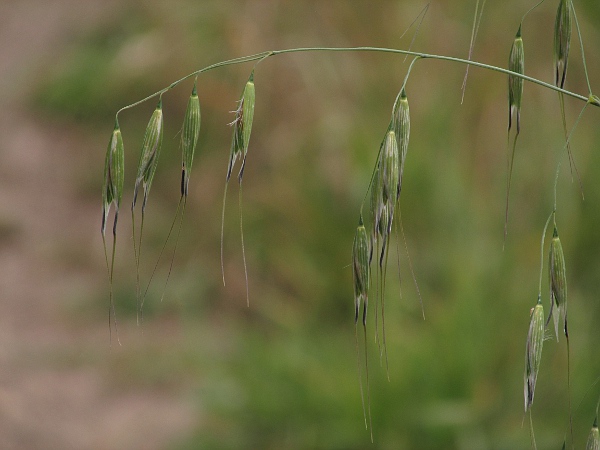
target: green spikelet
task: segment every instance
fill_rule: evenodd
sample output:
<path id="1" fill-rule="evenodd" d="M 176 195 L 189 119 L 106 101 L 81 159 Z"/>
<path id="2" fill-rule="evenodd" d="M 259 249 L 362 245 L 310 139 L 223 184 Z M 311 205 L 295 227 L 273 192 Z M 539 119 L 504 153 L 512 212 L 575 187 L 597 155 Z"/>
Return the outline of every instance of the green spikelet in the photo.
<path id="1" fill-rule="evenodd" d="M 234 128 L 231 146 L 230 157 L 227 173 L 227 181 L 230 179 L 233 168 L 238 158 L 242 157 L 242 163 L 238 177 L 240 181 L 242 180 L 251 132 L 254 113 L 255 99 L 254 72 L 252 72 L 246 84 L 239 102 L 238 108 L 235 112 L 235 118 L 232 124 Z"/>
<path id="2" fill-rule="evenodd" d="M 110 211 L 111 205 L 115 204 L 115 217 L 113 229 L 113 234 L 116 233 L 116 226 L 118 217 L 118 213 L 123 193 L 124 177 L 124 146 L 118 120 L 116 120 L 115 125 L 107 150 L 105 159 L 104 178 L 102 193 L 103 209 L 101 230 L 104 237 L 105 233 L 106 223 Z"/>
<path id="3" fill-rule="evenodd" d="M 363 305 L 363 325 L 366 325 L 366 320 L 368 301 L 368 294 L 370 282 L 369 251 L 369 244 L 366 230 L 364 226 L 362 217 L 361 215 L 354 239 L 352 255 L 353 265 L 354 296 L 355 302 L 355 324 L 358 320 L 361 301 Z"/>
<path id="4" fill-rule="evenodd" d="M 526 345 L 524 384 L 525 413 L 529 410 L 533 402 L 536 383 L 541 360 L 544 335 L 544 316 L 543 307 L 541 302 L 541 298 L 538 298 L 538 302 L 531 312 L 530 323 Z"/>
<path id="5" fill-rule="evenodd" d="M 410 121 L 409 106 L 405 90 L 403 87 L 394 107 L 393 118 L 393 130 L 396 137 L 399 155 L 400 165 L 398 188 L 398 197 L 401 191 L 404 166 L 408 148 L 410 133 Z"/>
<path id="6" fill-rule="evenodd" d="M 509 123 L 508 128 L 510 132 L 512 125 L 513 115 L 515 115 L 517 130 L 518 134 L 520 131 L 520 115 L 523 91 L 523 79 L 509 74 L 508 80 L 509 94 Z M 520 26 L 517 33 L 511 48 L 508 67 L 510 71 L 521 74 L 524 74 L 524 51 L 523 40 L 521 34 L 521 26 Z"/>
<path id="7" fill-rule="evenodd" d="M 181 195 L 187 197 L 188 193 L 189 179 L 195 152 L 198 139 L 201 121 L 201 116 L 200 105 L 195 82 L 192 93 L 189 99 L 184 119 L 183 129 L 181 135 L 182 159 Z"/>
<path id="8" fill-rule="evenodd" d="M 142 206 L 142 211 L 145 210 L 147 199 L 156 170 L 162 142 L 163 130 L 163 122 L 162 99 L 160 99 L 156 108 L 151 117 L 146 129 L 142 146 L 133 196 L 132 211 L 135 207 L 140 184 L 143 187 L 144 195 Z"/>
<path id="9" fill-rule="evenodd" d="M 559 338 L 558 328 L 560 319 L 562 318 L 565 335 L 567 332 L 567 285 L 565 264 L 564 255 L 558 232 L 556 227 L 554 227 L 553 237 L 550 245 L 549 258 L 549 271 L 550 299 L 551 305 L 547 323 L 549 322 L 551 317 L 554 316 L 555 331 L 557 339 Z"/>
<path id="10" fill-rule="evenodd" d="M 560 0 L 559 3 L 556 16 L 554 34 L 554 46 L 553 50 L 555 73 L 555 85 L 563 88 L 566 78 L 568 63 L 568 58 L 570 47 L 572 24 L 571 0 Z"/>

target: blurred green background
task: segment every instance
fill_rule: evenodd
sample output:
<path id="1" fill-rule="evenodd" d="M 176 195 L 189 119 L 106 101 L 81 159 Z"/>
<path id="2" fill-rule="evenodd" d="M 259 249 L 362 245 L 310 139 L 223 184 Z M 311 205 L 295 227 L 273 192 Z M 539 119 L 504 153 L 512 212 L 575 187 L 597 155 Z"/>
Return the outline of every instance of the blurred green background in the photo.
<path id="1" fill-rule="evenodd" d="M 558 156 L 564 161 L 558 184 L 558 220 L 568 273 L 573 421 L 576 448 L 584 448 L 600 389 L 598 284 L 600 279 L 600 151 L 599 110 L 589 108 L 571 142 L 584 189 L 584 202 L 565 162 L 557 94 L 526 83 L 511 196 L 508 240 L 503 251 L 506 168 L 507 85 L 505 76 L 472 68 L 463 105 L 460 92 L 465 66 L 437 61 L 418 62 L 407 85 L 412 129 L 401 201 L 406 240 L 426 311 L 424 322 L 402 240 L 390 256 L 386 308 L 390 382 L 376 355 L 372 304 L 368 336 L 374 444 L 364 426 L 356 365 L 350 252 L 360 206 L 408 62 L 396 55 L 367 53 L 282 55 L 261 63 L 256 70 L 256 111 L 244 181 L 244 224 L 251 307 L 246 306 L 237 203 L 237 184 L 231 182 L 225 220 L 225 288 L 220 277 L 220 213 L 232 129 L 227 126 L 252 65 L 219 68 L 198 78 L 202 125 L 184 224 L 165 298 L 160 300 L 174 242 L 170 240 L 146 299 L 144 326 L 136 326 L 135 296 L 136 284 L 129 209 L 139 149 L 154 100 L 120 115 L 126 153 L 126 190 L 120 224 L 114 287 L 121 344 L 110 343 L 107 320 L 108 286 L 100 230 L 102 165 L 116 110 L 166 86 L 188 73 L 218 61 L 266 50 L 305 46 L 375 46 L 408 48 L 412 34 L 400 37 L 426 3 L 414 1 L 279 1 L 5 0 L 0 5 L 0 440 L 1 448 L 338 449 L 512 449 L 529 447 L 528 426 L 522 426 L 524 350 L 530 311 L 537 298 L 542 227 L 552 207 L 552 189 Z M 147 284 L 171 224 L 179 196 L 180 155 L 178 134 L 192 83 L 188 81 L 164 96 L 165 128 L 164 146 L 147 210 L 140 272 L 142 288 Z M 532 414 L 539 448 L 560 448 L 568 426 L 567 363 L 565 341 L 546 341 Z M 466 58 L 476 1 L 432 1 L 413 49 Z M 487 2 L 473 58 L 504 67 L 521 16 L 531 5 L 511 0 Z M 523 30 L 528 75 L 552 80 L 552 33 L 557 1 L 547 1 L 527 18 Z M 575 2 L 585 40 L 591 86 L 600 86 L 600 8 L 596 0 Z M 567 87 L 574 92 L 588 92 L 574 35 Z M 566 100 L 567 120 L 570 125 L 584 104 Z M 545 267 L 542 295 L 549 308 Z"/>

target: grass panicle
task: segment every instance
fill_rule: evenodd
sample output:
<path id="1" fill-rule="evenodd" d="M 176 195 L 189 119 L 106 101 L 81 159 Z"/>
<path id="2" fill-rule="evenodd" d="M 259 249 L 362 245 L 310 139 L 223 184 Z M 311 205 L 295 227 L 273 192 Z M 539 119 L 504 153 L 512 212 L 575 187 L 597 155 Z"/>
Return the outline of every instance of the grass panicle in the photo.
<path id="1" fill-rule="evenodd" d="M 239 201 L 240 229 L 246 289 L 247 303 L 249 307 L 249 297 L 248 280 L 243 231 L 242 210 L 242 182 L 253 121 L 255 105 L 255 95 L 254 70 L 253 70 L 244 88 L 238 104 L 238 108 L 234 111 L 235 117 L 231 124 L 233 127 L 233 133 L 223 199 L 222 214 L 221 237 L 221 269 L 224 286 L 225 284 L 223 253 L 224 223 L 225 208 L 228 184 L 235 164 L 238 158 L 242 159 L 241 166 L 238 174 L 239 190 Z"/>
<path id="2" fill-rule="evenodd" d="M 531 312 L 529 329 L 527 337 L 525 359 L 524 389 L 525 413 L 529 410 L 533 404 L 535 388 L 541 360 L 544 337 L 544 315 L 543 306 L 541 301 L 541 297 L 538 297 L 538 302 Z"/>
<path id="3" fill-rule="evenodd" d="M 546 325 L 549 323 L 550 319 L 554 316 L 555 331 L 557 340 L 559 339 L 559 334 L 558 329 L 560 320 L 562 320 L 565 334 L 567 333 L 567 285 L 565 263 L 563 250 L 556 226 L 555 226 L 550 246 L 549 257 L 549 272 L 550 296 L 550 310 Z"/>
<path id="4" fill-rule="evenodd" d="M 507 182 L 504 235 L 504 240 L 506 240 L 508 229 L 509 199 L 512 175 L 515 153 L 517 139 L 520 132 L 520 119 L 523 91 L 523 79 L 513 75 L 508 75 L 509 116 L 508 118 L 507 149 Z M 524 74 L 524 48 L 520 25 L 512 45 L 509 57 L 509 70 L 519 74 Z M 516 131 L 512 145 L 512 151 L 508 152 L 510 141 L 510 136 L 513 120 L 516 120 Z"/>
<path id="5" fill-rule="evenodd" d="M 114 128 L 108 146 L 105 159 L 104 178 L 102 193 L 102 218 L 101 231 L 107 271 L 109 280 L 109 312 L 108 316 L 110 341 L 112 338 L 112 323 L 114 320 L 115 330 L 118 338 L 118 332 L 116 314 L 113 295 L 113 279 L 116 245 L 118 216 L 120 204 L 122 199 L 124 182 L 124 145 L 118 121 L 116 118 Z M 113 236 L 111 260 L 109 261 L 106 243 L 105 231 L 109 213 L 112 205 L 115 207 L 114 220 L 112 232 Z"/>

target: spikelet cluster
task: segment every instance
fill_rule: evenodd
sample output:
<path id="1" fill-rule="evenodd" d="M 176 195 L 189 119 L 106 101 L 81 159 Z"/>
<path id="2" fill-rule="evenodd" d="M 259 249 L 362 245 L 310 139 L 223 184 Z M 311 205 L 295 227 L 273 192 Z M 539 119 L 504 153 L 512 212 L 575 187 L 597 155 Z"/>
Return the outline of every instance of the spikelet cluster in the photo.
<path id="1" fill-rule="evenodd" d="M 115 208 L 115 217 L 113 229 L 113 234 L 115 234 L 119 208 L 122 199 L 124 182 L 124 146 L 121 131 L 117 120 L 116 119 L 114 129 L 111 135 L 106 154 L 104 172 L 104 179 L 102 191 L 102 200 L 103 206 L 101 231 L 103 236 L 105 233 L 106 223 L 111 206 L 114 204 Z"/>
<path id="2" fill-rule="evenodd" d="M 544 336 L 544 312 L 540 297 L 538 302 L 531 312 L 529 329 L 526 344 L 524 383 L 524 390 L 525 412 L 527 412 L 533 403 L 536 383 L 540 365 L 541 359 Z"/>
<path id="3" fill-rule="evenodd" d="M 558 232 L 555 226 L 550 246 L 548 267 L 549 266 L 550 310 L 548 322 L 553 315 L 557 341 L 559 338 L 558 328 L 562 318 L 565 335 L 567 335 L 567 285 L 565 263 L 564 255 Z"/>

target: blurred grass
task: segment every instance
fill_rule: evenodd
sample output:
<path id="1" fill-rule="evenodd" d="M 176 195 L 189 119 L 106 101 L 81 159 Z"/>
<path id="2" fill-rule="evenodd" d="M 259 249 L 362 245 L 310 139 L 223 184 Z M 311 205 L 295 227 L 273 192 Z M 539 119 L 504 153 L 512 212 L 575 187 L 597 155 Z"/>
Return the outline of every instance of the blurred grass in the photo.
<path id="1" fill-rule="evenodd" d="M 398 56 L 366 54 L 303 54 L 266 60 L 256 70 L 256 114 L 244 184 L 244 225 L 250 284 L 250 309 L 246 309 L 235 188 L 230 189 L 225 226 L 226 287 L 220 286 L 219 241 L 221 200 L 230 137 L 228 123 L 250 66 L 227 67 L 201 76 L 199 86 L 203 122 L 184 226 L 167 295 L 159 303 L 170 254 L 168 250 L 150 290 L 145 309 L 145 331 L 171 320 L 177 337 L 114 361 L 108 373 L 115 383 L 179 386 L 200 414 L 193 432 L 173 443 L 173 448 L 369 448 L 369 433 L 364 430 L 355 361 L 350 260 L 352 237 L 381 137 L 407 66 Z M 498 75 L 471 69 L 464 106 L 459 103 L 464 66 L 426 60 L 416 66 L 407 87 L 412 115 L 412 132 L 401 201 L 404 229 L 425 306 L 426 321 L 420 319 L 420 305 L 400 242 L 402 297 L 398 280 L 389 281 L 386 308 L 391 383 L 379 365 L 370 322 L 369 339 L 374 448 L 526 449 L 530 437 L 521 426 L 523 357 L 529 312 L 537 296 L 540 233 L 551 206 L 556 157 L 562 145 L 557 95 L 527 83 L 523 105 L 523 130 L 517 150 L 506 249 L 502 251 L 505 178 L 506 80 Z M 177 2 L 173 8 L 158 2 L 122 2 L 110 20 L 58 54 L 52 70 L 41 78 L 29 102 L 43 113 L 98 134 L 98 148 L 89 150 L 88 178 L 78 180 L 82 197 L 99 203 L 103 150 L 115 110 L 215 61 L 274 48 L 310 45 L 407 47 L 411 37 L 398 38 L 423 5 L 418 2 L 269 2 Z M 565 169 L 560 177 L 558 223 L 567 261 L 572 347 L 573 405 L 583 404 L 573 413 L 577 444 L 585 442 L 599 389 L 590 387 L 600 372 L 597 294 L 600 169 L 598 111 L 589 110 L 576 133 L 573 148 L 585 187 L 585 203 Z M 176 206 L 179 183 L 178 133 L 191 83 L 165 96 L 165 146 L 149 203 L 142 264 L 142 288 L 150 275 Z M 567 428 L 566 347 L 546 342 L 533 412 L 539 448 L 559 448 Z M 433 3 L 414 48 L 434 53 L 467 56 L 474 1 Z M 504 67 L 523 6 L 514 1 L 487 5 L 473 58 Z M 554 4 L 547 3 L 528 18 L 524 30 L 527 73 L 549 80 Z M 135 282 L 129 236 L 130 224 L 125 213 L 120 228 L 116 292 L 118 318 L 125 324 L 135 323 Z M 151 103 L 121 116 L 130 183 Z M 593 87 L 599 81 L 597 3 L 588 0 L 579 7 Z M 104 316 L 107 292 L 98 292 L 93 309 L 71 311 L 88 323 Z M 577 49 L 570 62 L 568 88 L 585 93 Z M 569 102 L 566 107 L 570 124 L 582 104 Z M 390 273 L 398 271 L 392 254 Z M 131 191 L 123 201 L 127 213 Z"/>

